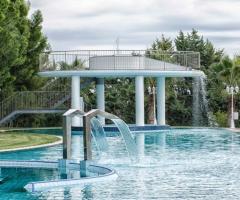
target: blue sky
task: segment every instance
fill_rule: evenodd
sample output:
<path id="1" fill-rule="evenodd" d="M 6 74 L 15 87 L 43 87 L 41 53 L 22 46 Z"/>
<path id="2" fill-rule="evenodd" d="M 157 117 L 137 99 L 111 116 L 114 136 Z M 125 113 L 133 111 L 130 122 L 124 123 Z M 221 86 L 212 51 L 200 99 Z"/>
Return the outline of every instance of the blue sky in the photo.
<path id="1" fill-rule="evenodd" d="M 53 50 L 88 49 L 112 49 L 116 48 L 115 40 L 118 36 L 120 39 L 120 49 L 144 49 L 150 46 L 153 40 L 163 34 L 169 37 L 174 38 L 180 29 L 184 31 L 189 31 L 193 28 L 197 29 L 205 38 L 209 38 L 217 48 L 225 48 L 225 52 L 232 55 L 240 52 L 240 0 L 136 0 L 59 0 L 55 1 L 43 0 L 30 0 L 31 4 L 31 11 L 38 9 L 42 11 L 44 18 L 43 29 L 48 38 Z"/>

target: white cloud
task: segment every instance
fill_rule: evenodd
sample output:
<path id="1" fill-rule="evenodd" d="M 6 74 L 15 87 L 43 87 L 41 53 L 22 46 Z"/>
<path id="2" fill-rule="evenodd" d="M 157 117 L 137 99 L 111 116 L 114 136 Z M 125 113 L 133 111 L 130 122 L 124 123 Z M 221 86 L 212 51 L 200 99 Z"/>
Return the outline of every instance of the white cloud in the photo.
<path id="1" fill-rule="evenodd" d="M 189 31 L 193 28 L 197 29 L 207 37 L 211 39 L 217 47 L 221 48 L 225 47 L 226 51 L 231 54 L 238 50 L 240 46 L 239 41 L 240 25 L 240 15 L 239 11 L 240 5 L 240 1 L 236 0 L 137 0 L 60 0 L 56 1 L 42 0 L 31 0 L 32 10 L 39 9 L 42 11 L 44 18 L 44 31 L 48 37 L 53 49 L 100 48 L 113 48 L 114 41 L 119 35 L 121 48 L 145 48 L 150 45 L 154 39 L 164 33 L 168 36 L 174 37 L 180 29 L 185 31 Z"/>

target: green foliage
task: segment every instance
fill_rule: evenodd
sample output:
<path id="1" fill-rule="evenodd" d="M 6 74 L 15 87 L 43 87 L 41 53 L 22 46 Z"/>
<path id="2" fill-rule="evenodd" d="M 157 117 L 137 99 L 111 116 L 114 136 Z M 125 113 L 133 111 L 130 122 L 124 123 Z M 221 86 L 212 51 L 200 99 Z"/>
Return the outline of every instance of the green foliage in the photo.
<path id="1" fill-rule="evenodd" d="M 206 40 L 205 41 L 202 35 L 201 37 L 195 29 L 193 29 L 191 33 L 184 34 L 181 30 L 175 40 L 175 42 L 176 50 L 181 51 L 195 51 L 200 53 L 202 70 L 206 70 L 212 63 L 220 61 L 221 58 L 223 54 L 223 50 L 216 50 L 213 45 L 208 39 Z"/>
<path id="2" fill-rule="evenodd" d="M 216 120 L 220 128 L 221 127 L 227 127 L 228 118 L 228 114 L 225 112 L 224 112 L 219 111 L 215 113 Z"/>
<path id="3" fill-rule="evenodd" d="M 160 39 L 157 38 L 153 43 L 151 46 L 151 50 L 160 51 L 158 52 L 164 51 L 168 51 L 170 52 L 174 50 L 174 49 L 171 38 L 166 38 L 163 34 Z"/>
<path id="4" fill-rule="evenodd" d="M 211 87 L 209 87 L 209 94 L 210 98 L 212 101 L 210 102 L 215 112 L 226 112 L 226 110 L 228 114 L 228 118 L 230 118 L 231 108 L 231 99 L 229 95 L 227 94 L 226 90 L 226 86 L 232 86 L 239 85 L 240 81 L 240 61 L 239 57 L 233 58 L 235 59 L 231 59 L 227 56 L 224 56 L 220 61 L 211 65 L 208 71 L 208 76 Z M 230 120 L 225 120 L 228 121 L 230 124 Z M 234 98 L 235 100 L 235 95 Z"/>
<path id="5" fill-rule="evenodd" d="M 163 58 L 162 53 L 165 51 L 174 51 L 175 49 L 178 51 L 195 51 L 200 53 L 201 61 L 201 69 L 208 75 L 210 70 L 212 70 L 208 68 L 214 63 L 220 61 L 223 54 L 223 50 L 219 50 L 215 49 L 212 43 L 208 39 L 206 40 L 194 29 L 189 33 L 185 33 L 181 30 L 178 35 L 174 40 L 174 43 L 170 38 L 166 38 L 163 34 L 160 39 L 156 39 L 151 46 L 148 52 L 148 56 L 155 59 L 163 60 L 168 61 L 173 58 L 165 56 Z M 166 86 L 166 103 L 167 123 L 171 125 L 192 125 L 192 96 L 186 94 L 178 91 L 174 91 L 176 88 L 189 89 L 193 92 L 193 83 L 191 78 L 168 78 Z M 218 95 L 222 92 L 222 87 L 219 86 L 215 80 L 221 81 L 212 75 L 208 82 L 208 91 L 213 90 L 212 92 L 208 93 L 208 97 L 210 102 L 210 107 L 214 107 L 213 111 L 217 112 L 220 106 L 224 107 L 220 110 L 227 108 L 224 103 L 225 99 Z M 156 86 L 155 79 L 153 78 L 149 78 L 146 80 L 147 86 Z M 152 111 L 153 104 L 151 96 L 149 96 L 148 105 L 148 110 Z M 152 116 L 152 113 L 149 113 L 148 116 Z"/>
<path id="6" fill-rule="evenodd" d="M 220 62 L 216 63 L 214 63 L 209 71 L 211 73 L 219 80 L 225 85 L 237 85 L 240 81 L 240 68 L 239 59 L 231 59 L 227 56 L 226 56 L 222 58 Z"/>
<path id="7" fill-rule="evenodd" d="M 176 50 L 181 51 L 195 51 L 200 53 L 201 63 L 200 62 L 201 68 L 201 70 L 203 70 L 207 76 L 209 76 L 209 68 L 213 63 L 218 62 L 220 61 L 222 56 L 223 56 L 223 50 L 217 50 L 213 45 L 208 39 L 206 40 L 201 36 L 198 33 L 194 28 L 191 33 L 186 33 L 186 34 L 181 31 L 180 31 L 178 36 L 176 37 L 175 42 Z M 219 96 L 208 92 L 208 97 L 210 105 L 209 107 L 211 108 L 213 107 L 217 108 L 221 102 L 222 100 Z M 218 91 L 218 95 L 220 91 L 215 89 L 215 85 L 212 81 L 214 80 L 208 77 L 208 83 L 207 86 L 208 91 L 213 90 L 214 92 Z M 184 85 L 184 87 L 191 88 L 193 87 L 192 81 L 193 80 L 189 78 L 185 78 Z M 193 95 L 197 95 L 193 93 L 195 90 L 192 89 Z M 191 102 L 190 105 L 192 105 Z M 192 113 L 192 108 L 191 111 Z"/>
<path id="8" fill-rule="evenodd" d="M 39 54 L 49 47 L 47 43 L 47 39 L 42 33 L 42 23 L 43 19 L 40 11 L 36 11 L 29 20 L 28 18 L 29 6 L 24 0 L 1 0 L 0 5 L 0 98 L 8 96 L 13 92 L 17 90 L 33 90 L 37 89 L 43 85 L 43 80 L 37 76 L 39 60 Z M 190 33 L 185 33 L 181 30 L 174 40 L 163 35 L 155 40 L 147 52 L 148 57 L 171 62 L 173 58 L 169 54 L 162 55 L 167 51 L 193 51 L 200 52 L 201 60 L 201 68 L 208 77 L 208 83 L 207 87 L 210 106 L 215 114 L 219 124 L 223 124 L 228 100 L 227 95 L 224 91 L 226 84 L 239 84 L 240 70 L 239 66 L 240 62 L 239 58 L 232 60 L 225 56 L 222 60 L 223 50 L 217 50 L 209 40 L 205 40 L 194 28 Z M 177 88 L 188 88 L 192 90 L 192 78 L 168 78 L 166 86 L 166 102 L 167 122 L 171 125 L 191 125 L 192 111 L 192 97 L 183 93 L 179 93 L 174 90 Z M 119 116 L 129 123 L 134 123 L 135 104 L 134 83 L 133 79 L 106 79 L 106 110 Z M 27 120 L 23 116 L 19 123 L 23 125 L 29 125 L 40 126 L 48 124 L 55 124 L 61 117 L 57 114 L 51 122 L 50 117 L 42 116 L 36 117 L 32 116 Z M 88 104 L 95 106 L 96 98 L 95 94 L 89 89 L 94 89 L 95 85 L 91 84 L 81 92 L 84 99 Z M 60 69 L 84 69 L 85 63 L 76 58 L 72 64 L 62 63 L 54 63 L 54 67 L 60 67 Z M 146 95 L 146 108 L 148 117 L 153 115 L 153 95 Z M 152 87 L 156 85 L 155 78 L 147 78 L 145 81 L 145 92 L 148 86 Z"/>
<path id="9" fill-rule="evenodd" d="M 59 64 L 59 69 L 64 70 L 84 70 L 86 68 L 85 64 L 83 60 L 79 59 L 76 57 L 73 62 L 69 64 L 63 61 L 59 63 L 54 63 L 55 66 L 54 66 L 56 69 Z"/>
<path id="10" fill-rule="evenodd" d="M 132 79 L 124 78 L 122 79 L 112 79 L 106 80 L 106 93 L 105 91 L 106 97 L 106 111 L 114 114 L 118 116 L 128 123 L 133 123 L 135 122 L 134 118 L 135 108 L 135 99 L 134 80 Z"/>
<path id="11" fill-rule="evenodd" d="M 33 90 L 42 86 L 43 82 L 41 78 L 37 76 L 37 72 L 39 71 L 39 56 L 42 51 L 47 48 L 47 41 L 46 37 L 42 34 L 42 29 L 41 24 L 43 20 L 41 12 L 38 10 L 32 15 L 31 20 L 28 20 L 29 34 L 28 40 L 27 43 L 28 43 L 26 51 L 24 53 L 26 57 L 25 62 L 21 65 L 15 66 L 12 71 L 12 74 L 16 76 L 17 78 L 14 83 L 15 85 L 15 89 L 18 90 Z"/>
<path id="12" fill-rule="evenodd" d="M 171 39 L 172 38 L 166 38 L 163 34 L 160 39 L 157 38 L 153 43 L 151 46 L 151 47 L 147 52 L 148 57 L 159 60 L 165 61 L 167 62 L 171 60 L 171 56 L 170 56 L 169 52 L 172 52 L 174 49 L 173 43 Z M 147 105 L 145 109 L 147 112 L 147 123 L 153 123 L 154 121 L 154 100 L 153 93 L 149 93 L 145 101 Z M 149 87 L 152 89 L 154 86 L 156 89 L 156 79 L 151 77 L 145 79 L 145 90 L 148 90 L 148 86 Z"/>
<path id="13" fill-rule="evenodd" d="M 38 59 L 39 55 L 47 46 L 46 38 L 43 35 L 41 31 L 42 16 L 40 11 L 36 11 L 33 15 L 31 19 L 28 18 L 29 6 L 24 0 L 1 0 L 0 5 L 0 70 L 0 89 L 1 87 L 0 98 L 8 96 L 14 91 L 19 90 L 31 90 L 40 87 L 41 83 L 40 79 L 36 75 L 38 68 Z"/>
<path id="14" fill-rule="evenodd" d="M 30 6 L 25 0 L 1 0 L 0 3 L 0 101 L 11 95 L 16 91 L 31 90 L 35 90 L 43 86 L 43 79 L 37 76 L 39 65 L 39 54 L 48 47 L 46 38 L 43 34 L 41 25 L 43 20 L 41 12 L 39 11 L 34 12 L 31 18 L 28 17 Z M 36 117 L 29 117 L 28 121 L 34 123 L 39 119 Z M 24 120 L 24 116 L 20 119 Z"/>

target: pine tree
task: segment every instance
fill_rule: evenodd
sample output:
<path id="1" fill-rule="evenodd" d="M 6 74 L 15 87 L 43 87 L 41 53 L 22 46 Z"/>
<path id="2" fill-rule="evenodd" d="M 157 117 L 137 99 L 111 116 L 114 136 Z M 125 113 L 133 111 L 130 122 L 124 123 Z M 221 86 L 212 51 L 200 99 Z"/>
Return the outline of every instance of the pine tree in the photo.
<path id="1" fill-rule="evenodd" d="M 193 29 L 190 33 L 185 34 L 181 31 L 180 30 L 179 34 L 174 41 L 177 51 L 191 51 L 200 52 L 201 62 L 202 69 L 206 69 L 214 62 L 219 62 L 223 54 L 223 49 L 217 50 L 214 48 L 212 43 L 208 40 L 204 40 L 203 36 L 201 36 L 199 35 L 197 30 Z"/>
<path id="2" fill-rule="evenodd" d="M 27 47 L 24 53 L 26 56 L 25 62 L 21 65 L 16 66 L 15 70 L 11 73 L 17 77 L 14 82 L 15 86 L 15 90 L 33 90 L 38 88 L 43 85 L 42 79 L 36 74 L 39 70 L 39 57 L 40 53 L 46 49 L 47 45 L 47 40 L 45 36 L 43 35 L 42 31 L 42 27 L 41 25 L 43 20 L 41 12 L 39 10 L 32 14 L 31 19 L 28 19 L 29 34 Z"/>
<path id="3" fill-rule="evenodd" d="M 188 47 L 187 40 L 182 30 L 181 32 L 180 30 L 179 34 L 174 41 L 175 43 L 176 49 L 179 51 L 186 51 Z"/>
<path id="4" fill-rule="evenodd" d="M 14 89 L 13 82 L 16 78 L 15 76 L 12 76 L 11 71 L 14 70 L 14 66 L 21 64 L 25 61 L 25 56 L 22 54 L 26 48 L 27 38 L 27 27 L 25 26 L 26 20 L 22 19 L 22 16 L 27 12 L 28 8 L 27 4 L 22 1 L 14 1 L 2 0 L 0 8 L 0 66 L 1 70 L 0 75 L 1 99 L 5 96 L 10 95 Z"/>
<path id="5" fill-rule="evenodd" d="M 153 42 L 151 50 L 164 51 L 173 51 L 174 49 L 173 47 L 171 38 L 167 38 L 162 34 L 161 38 L 159 40 L 158 38 L 154 41 L 156 42 Z"/>
<path id="6" fill-rule="evenodd" d="M 13 91 L 24 90 L 30 90 L 38 88 L 41 84 L 41 79 L 37 75 L 38 70 L 39 54 L 46 49 L 47 45 L 47 41 L 45 37 L 42 33 L 42 29 L 41 25 L 42 21 L 42 16 L 40 11 L 36 11 L 33 15 L 31 19 L 28 18 L 28 14 L 30 6 L 25 0 L 1 0 L 0 5 L 0 74 L 0 94 L 1 100 L 5 97 L 10 95 Z"/>

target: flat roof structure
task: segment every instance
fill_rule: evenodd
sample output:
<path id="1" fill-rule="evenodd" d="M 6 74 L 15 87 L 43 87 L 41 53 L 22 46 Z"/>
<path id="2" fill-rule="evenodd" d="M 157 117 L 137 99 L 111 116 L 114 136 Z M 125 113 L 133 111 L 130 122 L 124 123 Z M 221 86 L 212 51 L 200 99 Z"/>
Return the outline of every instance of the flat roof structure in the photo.
<path id="1" fill-rule="evenodd" d="M 70 77 L 74 76 L 87 77 L 106 78 L 127 77 L 132 77 L 132 78 L 137 76 L 152 77 L 195 77 L 204 76 L 203 72 L 199 70 L 179 71 L 161 71 L 141 70 L 91 70 L 81 70 L 77 71 L 71 70 L 68 70 L 64 71 L 51 71 L 39 72 L 39 76 L 40 75 L 44 77 Z"/>
<path id="2" fill-rule="evenodd" d="M 40 70 L 39 75 L 46 77 L 68 77 L 72 78 L 72 109 L 80 109 L 80 77 L 87 77 L 96 78 L 97 108 L 98 109 L 105 111 L 104 78 L 115 78 L 126 77 L 135 78 L 135 83 L 136 125 L 139 126 L 144 126 L 144 77 L 152 77 L 157 79 L 156 96 L 157 94 L 157 121 L 158 125 L 165 125 L 165 77 L 195 77 L 204 76 L 204 73 L 200 69 L 200 54 L 197 52 L 188 51 L 184 52 L 169 52 L 149 50 L 76 50 L 72 51 L 63 51 L 45 52 L 40 57 Z M 74 121 L 72 126 L 77 126 L 80 124 Z M 104 119 L 102 119 L 102 123 L 104 123 Z"/>

